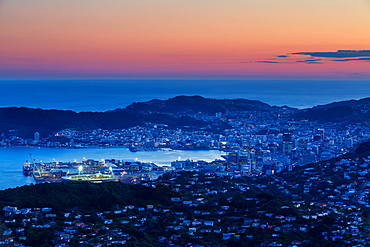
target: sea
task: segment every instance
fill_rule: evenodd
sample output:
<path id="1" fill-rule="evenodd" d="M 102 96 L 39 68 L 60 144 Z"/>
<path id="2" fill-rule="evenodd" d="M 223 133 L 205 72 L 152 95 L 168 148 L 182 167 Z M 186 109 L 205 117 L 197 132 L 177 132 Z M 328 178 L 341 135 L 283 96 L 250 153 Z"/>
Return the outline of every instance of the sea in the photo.
<path id="1" fill-rule="evenodd" d="M 224 99 L 234 99 L 241 98 L 260 101 L 275 106 L 288 106 L 302 109 L 339 101 L 370 97 L 370 80 L 228 80 L 220 79 L 218 80 L 0 80 L 0 107 L 25 107 L 47 109 L 72 110 L 78 112 L 89 111 L 100 112 L 123 108 L 135 102 L 141 102 L 156 99 L 164 100 L 180 95 L 198 95 L 209 98 Z M 32 148 L 24 147 L 8 147 L 0 149 L 0 190 L 34 183 L 33 179 L 22 174 L 22 163 L 30 159 L 30 153 L 38 161 L 48 162 L 53 161 L 69 161 L 87 159 L 136 159 L 147 162 L 153 162 L 160 165 L 169 165 L 172 161 L 182 159 L 203 160 L 209 161 L 222 158 L 219 151 L 172 151 L 142 152 L 132 153 L 123 148 L 92 149 Z"/>
<path id="2" fill-rule="evenodd" d="M 204 97 L 220 99 L 231 99 L 242 98 L 261 101 L 270 105 L 281 106 L 285 105 L 302 109 L 338 101 L 370 97 L 370 80 L 241 80 L 223 80 L 218 80 L 0 80 L 0 107 L 21 106 L 35 108 L 50 109 L 71 110 L 79 112 L 84 111 L 107 111 L 125 107 L 134 102 L 141 102 L 156 99 L 164 100 L 180 95 L 199 95 Z"/>

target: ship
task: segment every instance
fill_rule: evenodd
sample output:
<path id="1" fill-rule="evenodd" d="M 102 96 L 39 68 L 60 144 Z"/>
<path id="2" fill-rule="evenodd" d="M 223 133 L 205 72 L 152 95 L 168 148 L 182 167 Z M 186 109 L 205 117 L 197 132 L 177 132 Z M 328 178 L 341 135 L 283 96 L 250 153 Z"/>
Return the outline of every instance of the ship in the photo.
<path id="1" fill-rule="evenodd" d="M 31 176 L 33 172 L 33 167 L 30 162 L 26 161 L 25 163 L 24 161 L 23 168 L 23 174 L 26 176 Z"/>
<path id="2" fill-rule="evenodd" d="M 85 182 L 96 183 L 108 182 L 113 181 L 117 181 L 117 177 L 111 174 L 101 174 L 99 171 L 98 173 L 92 174 L 81 174 L 68 176 L 62 177 L 62 180 L 65 181 Z"/>

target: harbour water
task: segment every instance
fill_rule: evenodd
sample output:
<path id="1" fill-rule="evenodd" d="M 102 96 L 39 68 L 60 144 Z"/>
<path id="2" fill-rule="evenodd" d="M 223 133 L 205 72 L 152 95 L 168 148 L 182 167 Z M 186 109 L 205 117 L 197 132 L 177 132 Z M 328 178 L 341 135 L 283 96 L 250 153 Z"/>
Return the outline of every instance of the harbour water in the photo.
<path id="1" fill-rule="evenodd" d="M 22 169 L 23 164 L 26 160 L 30 160 L 30 153 L 37 162 L 45 162 L 60 161 L 66 162 L 75 160 L 80 161 L 84 159 L 92 159 L 96 160 L 107 159 L 115 159 L 131 161 L 136 160 L 143 162 L 152 162 L 159 165 L 170 165 L 171 161 L 188 159 L 196 161 L 199 160 L 211 161 L 217 159 L 221 159 L 222 152 L 214 150 L 204 151 L 185 151 L 181 150 L 167 151 L 157 151 L 137 152 L 133 153 L 125 148 L 85 148 L 77 149 L 55 148 L 21 147 L 4 147 L 0 149 L 0 190 L 35 183 L 32 177 L 23 176 Z"/>

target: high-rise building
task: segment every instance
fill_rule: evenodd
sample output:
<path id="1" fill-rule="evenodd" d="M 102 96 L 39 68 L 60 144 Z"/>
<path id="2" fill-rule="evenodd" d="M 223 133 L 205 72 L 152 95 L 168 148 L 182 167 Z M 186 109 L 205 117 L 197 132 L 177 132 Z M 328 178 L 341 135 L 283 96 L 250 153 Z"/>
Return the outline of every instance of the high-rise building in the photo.
<path id="1" fill-rule="evenodd" d="M 293 148 L 293 144 L 290 142 L 283 142 L 282 146 L 283 152 L 283 153 L 288 154 L 292 153 Z"/>
<path id="2" fill-rule="evenodd" d="M 290 133 L 284 133 L 282 136 L 282 141 L 285 142 L 292 142 L 292 134 Z"/>
<path id="3" fill-rule="evenodd" d="M 39 132 L 35 132 L 34 135 L 34 143 L 38 143 L 40 140 L 40 136 Z"/>
<path id="4" fill-rule="evenodd" d="M 325 133 L 324 129 L 320 128 L 321 129 L 317 129 L 317 134 L 321 136 L 321 139 L 324 139 L 324 131 Z"/>

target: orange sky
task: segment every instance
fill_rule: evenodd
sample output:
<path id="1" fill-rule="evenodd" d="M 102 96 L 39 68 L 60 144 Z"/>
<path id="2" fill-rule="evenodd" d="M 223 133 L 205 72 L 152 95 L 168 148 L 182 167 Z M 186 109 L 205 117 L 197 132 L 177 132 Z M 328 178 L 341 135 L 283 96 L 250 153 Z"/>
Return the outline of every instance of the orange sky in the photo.
<path id="1" fill-rule="evenodd" d="M 124 77 L 176 76 L 180 78 L 186 76 L 227 76 L 245 78 L 345 78 L 370 79 L 370 62 L 365 55 L 359 60 L 339 61 L 327 57 L 319 58 L 306 55 L 290 55 L 296 52 L 335 52 L 339 50 L 370 50 L 370 0 L 364 0 L 223 0 L 155 0 L 98 0 L 94 1 L 82 0 L 34 0 L 30 1 L 18 0 L 1 0 L 0 5 L 0 78 L 51 78 L 55 77 L 78 78 Z M 321 59 L 313 63 L 301 62 L 306 59 Z M 284 58 L 275 58 L 279 55 L 288 55 Z"/>

